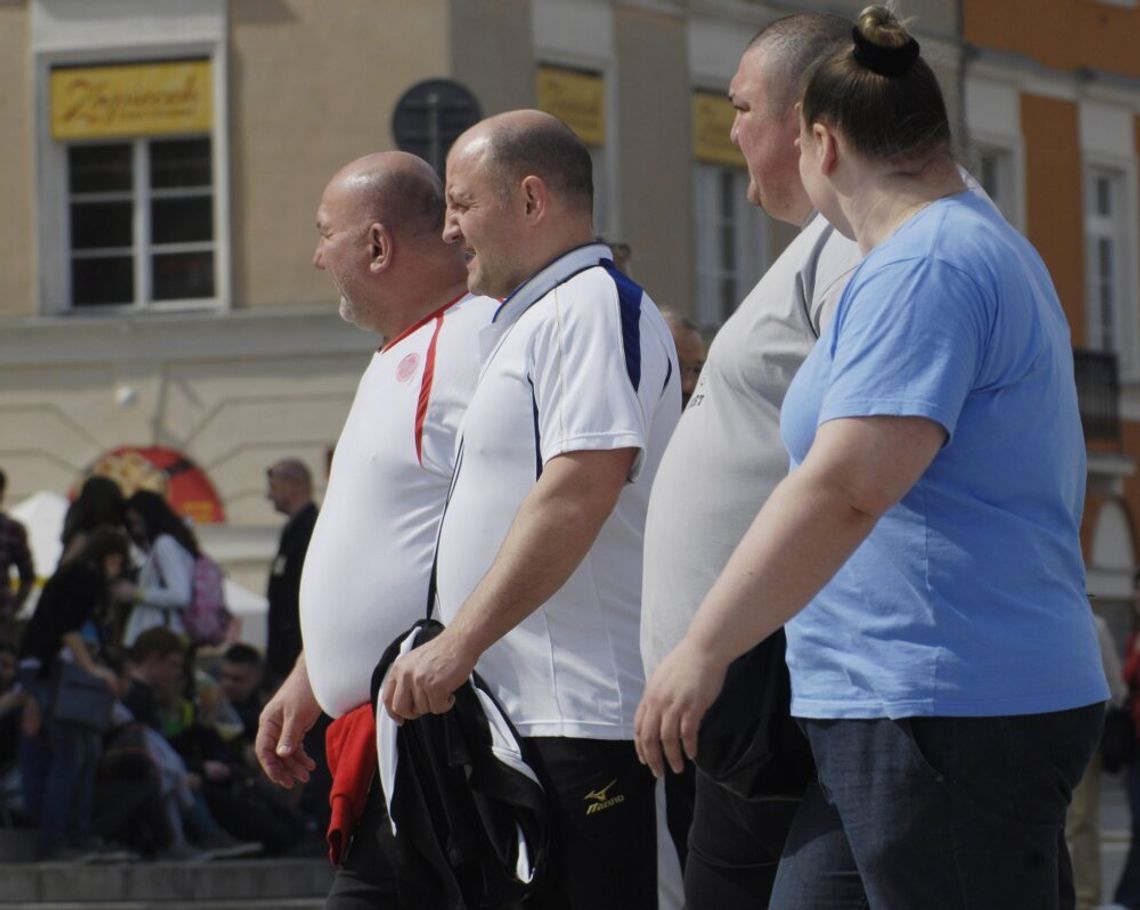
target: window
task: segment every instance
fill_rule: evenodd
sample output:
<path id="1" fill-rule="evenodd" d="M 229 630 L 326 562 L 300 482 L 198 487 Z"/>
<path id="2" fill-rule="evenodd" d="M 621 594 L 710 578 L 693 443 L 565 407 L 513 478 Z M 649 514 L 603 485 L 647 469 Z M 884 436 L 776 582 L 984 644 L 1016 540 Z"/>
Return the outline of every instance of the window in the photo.
<path id="1" fill-rule="evenodd" d="M 763 215 L 746 198 L 748 171 L 738 168 L 696 164 L 694 177 L 697 261 L 697 299 L 695 309 L 701 326 L 709 328 L 721 325 L 731 314 L 761 276 L 765 268 Z"/>
<path id="2" fill-rule="evenodd" d="M 1011 150 L 992 146 L 981 146 L 978 152 L 978 171 L 976 178 L 1001 212 L 1011 224 L 1018 224 L 1017 207 L 1018 192 L 1014 182 L 1014 169 L 1013 154 Z"/>
<path id="3" fill-rule="evenodd" d="M 1126 352 L 1122 343 L 1125 331 L 1124 308 L 1128 298 L 1123 257 L 1127 248 L 1124 198 L 1126 188 L 1122 172 L 1104 168 L 1091 168 L 1087 171 L 1085 193 L 1086 282 L 1086 314 L 1089 346 L 1096 350 L 1111 351 L 1123 356 Z"/>
<path id="4" fill-rule="evenodd" d="M 214 199 L 211 138 L 207 136 L 140 138 L 128 141 L 69 144 L 67 151 L 67 170 L 71 304 L 76 308 L 131 305 L 140 306 L 163 302 L 212 300 L 216 297 Z"/>
<path id="5" fill-rule="evenodd" d="M 49 97 L 42 149 L 45 176 L 42 201 L 43 295 L 51 312 L 82 312 L 213 307 L 227 303 L 228 247 L 225 159 L 219 152 L 226 140 L 218 135 L 219 110 L 214 100 L 215 59 L 205 55 L 115 62 L 44 63 L 45 87 Z"/>

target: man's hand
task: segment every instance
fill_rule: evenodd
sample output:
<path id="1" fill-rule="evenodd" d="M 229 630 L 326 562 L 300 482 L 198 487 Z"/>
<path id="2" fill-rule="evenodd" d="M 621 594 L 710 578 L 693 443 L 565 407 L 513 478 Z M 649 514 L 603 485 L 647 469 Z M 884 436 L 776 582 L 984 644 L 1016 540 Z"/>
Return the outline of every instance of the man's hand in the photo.
<path id="1" fill-rule="evenodd" d="M 675 773 L 683 773 L 685 756 L 695 760 L 697 753 L 697 738 L 701 720 L 723 686 L 726 669 L 685 639 L 671 652 L 652 675 L 635 716 L 635 743 L 639 759 L 651 769 L 655 777 L 663 777 L 665 760 Z"/>
<path id="2" fill-rule="evenodd" d="M 303 749 L 303 737 L 320 716 L 321 710 L 312 691 L 302 655 L 286 680 L 261 712 L 255 744 L 255 753 L 267 777 L 276 784 L 290 790 L 296 782 L 306 783 L 316 764 Z"/>
<path id="3" fill-rule="evenodd" d="M 454 706 L 454 692 L 468 679 L 479 656 L 467 653 L 458 643 L 457 636 L 445 629 L 438 636 L 397 659 L 389 670 L 382 689 L 382 700 L 390 716 L 399 724 L 427 714 L 443 714 Z"/>

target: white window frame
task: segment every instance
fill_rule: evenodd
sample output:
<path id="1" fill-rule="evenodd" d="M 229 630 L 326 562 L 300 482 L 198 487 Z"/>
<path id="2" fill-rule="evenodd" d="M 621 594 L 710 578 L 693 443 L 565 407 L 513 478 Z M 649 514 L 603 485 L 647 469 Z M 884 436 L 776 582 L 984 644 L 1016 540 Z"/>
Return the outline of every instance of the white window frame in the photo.
<path id="1" fill-rule="evenodd" d="M 1137 271 L 1138 246 L 1137 227 L 1137 151 L 1135 146 L 1134 113 L 1128 98 L 1121 98 L 1111 91 L 1099 92 L 1091 88 L 1079 98 L 1078 118 L 1082 165 L 1081 175 L 1083 191 L 1082 232 L 1085 248 L 1084 280 L 1085 294 L 1085 319 L 1091 344 L 1094 330 L 1099 328 L 1099 314 L 1094 312 L 1093 282 L 1093 260 L 1089 243 L 1090 228 L 1098 228 L 1095 220 L 1090 221 L 1092 207 L 1090 175 L 1098 171 L 1116 173 L 1120 178 L 1118 223 L 1119 251 L 1116 257 L 1119 288 L 1116 307 L 1117 329 L 1114 349 L 1118 357 L 1119 375 L 1122 382 L 1132 384 L 1140 383 L 1140 314 L 1136 305 L 1140 281 Z"/>
<path id="2" fill-rule="evenodd" d="M 747 169 L 694 161 L 692 167 L 696 290 L 695 311 L 698 323 L 704 329 L 718 329 L 737 308 L 768 267 L 768 223 L 762 212 L 748 201 L 746 193 L 749 178 Z M 734 185 L 732 197 L 735 201 L 734 260 L 737 267 L 731 272 L 723 267 L 722 229 L 725 225 L 725 214 L 720 205 L 722 187 L 719 183 L 725 175 L 731 175 Z M 731 278 L 736 286 L 732 302 L 722 301 L 719 286 L 725 278 Z"/>
<path id="3" fill-rule="evenodd" d="M 193 5 L 180 0 L 32 0 L 32 15 L 36 172 L 37 243 L 39 268 L 39 312 L 45 315 L 93 315 L 149 312 L 224 311 L 232 308 L 232 268 L 231 261 L 227 46 L 227 17 L 225 0 L 197 0 Z M 207 58 L 211 65 L 213 94 L 212 153 L 215 297 L 185 301 L 147 301 L 141 304 L 73 307 L 70 293 L 71 270 L 67 168 L 67 144 L 51 137 L 50 84 L 52 68 L 63 66 L 95 66 Z M 129 6 L 138 14 L 131 19 L 138 26 L 125 33 L 120 24 Z M 136 226 L 136 250 L 144 238 Z"/>
<path id="4" fill-rule="evenodd" d="M 1025 151 L 1020 121 L 1020 88 L 1009 81 L 971 74 L 965 80 L 965 113 L 972 147 L 976 156 L 983 151 L 991 151 L 1007 155 L 1009 164 L 1010 193 L 1008 199 L 994 201 L 1013 227 L 1024 233 L 1026 224 L 1026 202 Z M 971 167 L 981 165 L 979 159 L 970 163 Z M 981 173 L 973 173 L 974 177 L 981 183 Z"/>
<path id="5" fill-rule="evenodd" d="M 971 173 L 1012 226 L 1019 221 L 1019 198 L 1016 160 L 1016 152 L 1008 146 L 975 141 L 973 157 L 978 171 Z M 999 162 L 998 183 L 996 195 L 992 186 L 986 185 L 984 161 L 988 155 Z"/>
<path id="6" fill-rule="evenodd" d="M 1137 214 L 1136 163 L 1105 155 L 1086 154 L 1082 170 L 1083 192 L 1083 232 L 1085 248 L 1084 279 L 1086 336 L 1090 347 L 1097 350 L 1109 350 L 1117 354 L 1121 380 L 1129 382 L 1140 382 L 1140 356 L 1137 319 L 1137 240 L 1135 226 Z M 1098 263 L 1093 243 L 1107 236 L 1114 241 L 1112 278 L 1116 288 L 1113 303 L 1113 324 L 1110 342 L 1106 347 L 1100 305 Z M 1110 200 L 1120 203 L 1118 210 L 1106 217 L 1094 211 L 1095 199 L 1094 182 L 1099 176 L 1117 180 L 1115 191 L 1110 192 Z"/>

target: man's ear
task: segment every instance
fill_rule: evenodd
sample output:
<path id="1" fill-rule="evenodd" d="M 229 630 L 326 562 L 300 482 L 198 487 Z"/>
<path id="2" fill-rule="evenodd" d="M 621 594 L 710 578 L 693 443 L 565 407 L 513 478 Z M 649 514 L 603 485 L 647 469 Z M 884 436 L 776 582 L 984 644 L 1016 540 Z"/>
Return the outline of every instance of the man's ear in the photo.
<path id="1" fill-rule="evenodd" d="M 548 188 L 542 179 L 533 175 L 524 178 L 520 185 L 520 191 L 524 207 L 525 216 L 528 221 L 535 222 L 540 221 L 546 215 L 550 202 Z"/>
<path id="2" fill-rule="evenodd" d="M 368 229 L 367 240 L 369 248 L 369 264 L 370 270 L 376 272 L 384 270 L 390 266 L 394 253 L 393 237 L 389 229 L 381 223 L 375 222 Z"/>

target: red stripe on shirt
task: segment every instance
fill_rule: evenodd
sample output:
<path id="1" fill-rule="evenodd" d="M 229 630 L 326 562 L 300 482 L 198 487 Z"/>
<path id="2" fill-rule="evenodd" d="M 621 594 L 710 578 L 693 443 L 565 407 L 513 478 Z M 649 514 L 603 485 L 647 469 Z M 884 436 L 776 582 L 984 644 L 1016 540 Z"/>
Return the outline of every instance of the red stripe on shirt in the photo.
<path id="1" fill-rule="evenodd" d="M 440 317 L 452 306 L 462 299 L 469 293 L 465 291 L 442 306 L 406 328 L 390 341 L 386 341 L 379 349 L 383 353 L 431 321 Z"/>
<path id="2" fill-rule="evenodd" d="M 433 380 L 437 341 L 443 322 L 443 313 L 436 315 L 436 324 L 427 351 L 417 406 L 415 425 L 415 447 L 418 461 L 422 467 L 422 437 Z"/>

